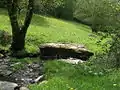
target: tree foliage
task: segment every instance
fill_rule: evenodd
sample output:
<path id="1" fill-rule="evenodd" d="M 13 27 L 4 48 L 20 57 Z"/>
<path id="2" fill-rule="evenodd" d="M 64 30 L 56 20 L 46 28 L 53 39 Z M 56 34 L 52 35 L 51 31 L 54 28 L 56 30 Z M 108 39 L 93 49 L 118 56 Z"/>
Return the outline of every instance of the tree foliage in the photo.
<path id="1" fill-rule="evenodd" d="M 73 0 L 35 0 L 35 7 L 34 12 L 38 14 L 51 15 L 59 18 L 68 19 L 72 19 L 73 15 Z"/>
<path id="2" fill-rule="evenodd" d="M 4 8 L 6 5 L 6 1 L 4 0 L 0 0 L 0 8 Z"/>
<path id="3" fill-rule="evenodd" d="M 65 3 L 63 1 L 65 0 L 35 0 L 35 12 L 38 13 L 46 13 L 52 11 L 56 8 L 63 5 Z"/>
<path id="4" fill-rule="evenodd" d="M 74 15 L 77 19 L 82 20 L 90 24 L 93 30 L 93 31 L 100 30 L 104 31 L 111 28 L 115 26 L 116 22 L 115 20 L 116 16 L 118 19 L 119 15 L 120 7 L 119 3 L 120 4 L 118 0 L 77 0 L 76 6 L 75 9 Z M 113 22 L 114 20 L 114 24 Z"/>

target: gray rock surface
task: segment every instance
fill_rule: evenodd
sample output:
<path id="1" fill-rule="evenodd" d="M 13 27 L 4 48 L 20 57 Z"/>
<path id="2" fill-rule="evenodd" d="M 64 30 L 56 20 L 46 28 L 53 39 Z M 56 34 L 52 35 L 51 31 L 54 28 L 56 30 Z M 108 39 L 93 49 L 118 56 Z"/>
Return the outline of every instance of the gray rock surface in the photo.
<path id="1" fill-rule="evenodd" d="M 0 90 L 13 90 L 17 87 L 19 86 L 15 83 L 3 81 L 0 81 Z"/>
<path id="2" fill-rule="evenodd" d="M 20 90 L 30 90 L 26 87 L 20 87 Z"/>
<path id="3" fill-rule="evenodd" d="M 4 59 L 0 59 L 0 75 L 7 76 L 8 76 L 13 73 L 10 69 L 10 62 L 9 64 L 10 59 L 6 59 L 8 58 Z"/>
<path id="4" fill-rule="evenodd" d="M 69 59 L 62 59 L 58 61 L 61 61 L 72 64 L 77 64 L 87 62 L 79 59 L 71 58 L 67 58 Z"/>

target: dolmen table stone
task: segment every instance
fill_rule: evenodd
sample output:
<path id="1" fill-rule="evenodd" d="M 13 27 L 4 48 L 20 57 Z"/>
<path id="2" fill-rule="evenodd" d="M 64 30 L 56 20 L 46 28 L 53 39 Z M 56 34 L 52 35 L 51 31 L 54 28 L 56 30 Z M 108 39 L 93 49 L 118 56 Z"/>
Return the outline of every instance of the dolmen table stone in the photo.
<path id="1" fill-rule="evenodd" d="M 73 58 L 80 59 L 84 61 L 88 60 L 93 54 L 92 52 L 86 49 L 84 45 L 76 44 L 70 44 L 56 43 L 44 43 L 46 44 L 41 44 L 40 47 L 40 58 L 43 59 L 47 60 L 48 59 L 64 59 Z"/>

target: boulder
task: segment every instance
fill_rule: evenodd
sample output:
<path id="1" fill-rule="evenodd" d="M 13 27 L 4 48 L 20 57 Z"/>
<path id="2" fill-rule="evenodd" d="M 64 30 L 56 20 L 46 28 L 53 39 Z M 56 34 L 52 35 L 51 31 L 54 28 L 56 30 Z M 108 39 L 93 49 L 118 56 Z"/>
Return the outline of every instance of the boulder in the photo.
<path id="1" fill-rule="evenodd" d="M 40 55 L 41 59 L 62 59 L 75 58 L 80 59 L 85 61 L 89 59 L 91 55 L 92 57 L 93 53 L 88 50 L 83 46 L 85 45 L 75 44 L 69 44 L 55 43 L 47 43 L 45 44 L 41 44 L 40 47 Z"/>
<path id="2" fill-rule="evenodd" d="M 0 81 L 0 90 L 16 90 L 14 89 L 18 87 L 19 86 L 15 83 L 4 81 Z"/>

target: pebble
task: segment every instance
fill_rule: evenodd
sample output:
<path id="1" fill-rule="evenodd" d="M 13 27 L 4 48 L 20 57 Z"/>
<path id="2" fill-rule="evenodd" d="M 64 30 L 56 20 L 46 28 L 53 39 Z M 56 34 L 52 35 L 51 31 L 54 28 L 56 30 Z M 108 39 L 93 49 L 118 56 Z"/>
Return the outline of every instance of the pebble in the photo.
<path id="1" fill-rule="evenodd" d="M 26 87 L 21 87 L 20 90 L 30 90 Z"/>

